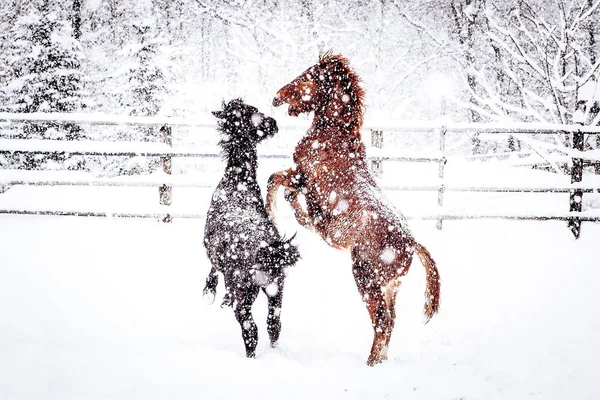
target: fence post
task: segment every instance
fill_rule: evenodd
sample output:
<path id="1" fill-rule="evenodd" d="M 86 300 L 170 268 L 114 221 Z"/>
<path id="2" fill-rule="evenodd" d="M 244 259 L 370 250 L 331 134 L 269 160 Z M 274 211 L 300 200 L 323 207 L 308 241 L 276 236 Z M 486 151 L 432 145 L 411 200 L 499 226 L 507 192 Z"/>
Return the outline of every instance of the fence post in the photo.
<path id="1" fill-rule="evenodd" d="M 445 138 L 447 131 L 446 126 L 442 126 L 440 133 L 440 150 L 441 156 L 439 162 L 439 169 L 438 174 L 440 181 L 440 185 L 438 191 L 438 205 L 441 212 L 443 205 L 443 198 L 445 190 L 445 186 L 443 182 L 445 165 L 447 161 L 445 154 Z M 440 230 L 442 229 L 442 219 L 440 218 L 437 222 L 437 229 Z"/>
<path id="2" fill-rule="evenodd" d="M 582 182 L 583 168 L 583 159 L 574 157 L 572 158 L 571 173 L 571 184 Z M 583 191 L 579 189 L 575 190 L 570 190 L 570 212 L 582 212 L 582 205 Z M 581 219 L 576 217 L 569 219 L 568 226 L 576 239 L 579 238 L 581 229 Z M 576 150 L 583 151 L 584 145 L 584 136 L 580 129 L 572 135 L 573 139 L 573 149 Z M 575 121 L 578 125 L 583 125 L 583 122 Z"/>
<path id="3" fill-rule="evenodd" d="M 159 204 L 169 206 L 172 204 L 172 186 L 164 184 L 159 187 Z M 170 147 L 172 147 L 172 139 L 171 128 L 165 125 L 159 129 L 160 141 L 166 144 Z M 167 175 L 171 175 L 172 171 L 172 157 L 170 154 L 164 157 L 161 157 L 161 162 L 163 170 Z M 172 220 L 171 214 L 167 214 L 162 221 L 169 224 Z"/>
<path id="4" fill-rule="evenodd" d="M 592 121 L 595 120 L 596 116 L 600 114 L 600 97 L 595 100 L 590 108 L 590 117 Z M 600 161 L 594 161 L 594 171 L 595 175 L 600 175 Z M 596 134 L 595 137 L 596 145 L 596 149 L 600 149 L 600 134 Z M 596 89 L 598 90 L 598 96 L 600 96 L 600 89 Z M 600 120 L 597 125 L 600 126 Z"/>
<path id="5" fill-rule="evenodd" d="M 379 130 L 371 130 L 371 145 L 379 149 L 383 149 L 383 131 Z M 371 170 L 373 171 L 374 175 L 379 177 L 382 176 L 382 158 L 376 158 L 371 160 Z"/>

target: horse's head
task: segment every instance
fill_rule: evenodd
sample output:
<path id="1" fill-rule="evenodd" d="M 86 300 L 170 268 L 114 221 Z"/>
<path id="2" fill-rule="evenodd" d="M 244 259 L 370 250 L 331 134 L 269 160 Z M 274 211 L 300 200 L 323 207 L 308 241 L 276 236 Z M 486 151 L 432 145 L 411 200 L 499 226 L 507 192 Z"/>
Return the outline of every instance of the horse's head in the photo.
<path id="1" fill-rule="evenodd" d="M 240 99 L 235 99 L 227 103 L 223 102 L 221 110 L 212 112 L 214 116 L 219 119 L 219 129 L 225 134 L 225 138 L 221 141 L 224 143 L 248 144 L 253 145 L 265 139 L 273 136 L 278 130 L 277 124 L 274 118 L 266 116 L 257 110 L 257 108 L 246 104 Z"/>
<path id="2" fill-rule="evenodd" d="M 331 117 L 340 117 L 358 113 L 362 117 L 362 106 L 364 93 L 359 84 L 360 80 L 357 75 L 350 67 L 347 59 L 340 55 L 334 55 L 327 53 L 320 57 L 319 62 L 308 69 L 303 73 L 278 91 L 273 101 L 273 106 L 279 106 L 285 103 L 289 105 L 288 111 L 289 115 L 296 116 L 301 113 L 306 113 L 312 111 L 324 111 Z"/>

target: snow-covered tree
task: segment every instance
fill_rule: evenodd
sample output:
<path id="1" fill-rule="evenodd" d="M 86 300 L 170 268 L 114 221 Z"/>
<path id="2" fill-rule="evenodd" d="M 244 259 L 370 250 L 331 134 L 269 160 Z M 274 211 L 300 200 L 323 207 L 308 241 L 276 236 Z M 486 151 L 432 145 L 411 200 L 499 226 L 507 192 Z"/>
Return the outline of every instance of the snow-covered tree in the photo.
<path id="1" fill-rule="evenodd" d="M 578 88 L 583 84 L 597 75 L 600 70 L 600 62 L 592 60 L 592 52 L 596 49 L 588 43 L 588 24 L 600 15 L 598 9 L 600 2 L 588 5 L 588 0 L 570 1 L 562 1 L 543 3 L 521 1 L 513 5 L 508 4 L 496 5 L 486 10 L 486 16 L 490 26 L 487 35 L 499 52 L 498 62 L 477 71 L 484 90 L 478 95 L 479 101 L 490 115 L 509 115 L 517 119 L 529 121 L 546 121 L 558 123 L 571 123 L 576 106 Z M 505 93 L 499 93 L 498 89 L 491 85 L 483 85 L 490 70 L 503 70 L 505 79 L 503 83 L 511 89 Z"/>
<path id="2" fill-rule="evenodd" d="M 15 112 L 73 112 L 82 109 L 84 95 L 83 78 L 80 66 L 83 55 L 78 41 L 72 37 L 70 23 L 59 14 L 56 4 L 49 0 L 42 0 L 30 8 L 27 13 L 17 18 L 10 32 L 10 42 L 7 47 L 5 56 L 10 68 L 4 94 L 6 101 L 5 110 Z M 30 123 L 24 125 L 19 137 L 27 138 L 67 140 L 82 138 L 82 129 L 74 124 L 60 125 L 52 123 Z M 54 161 L 66 164 L 68 168 L 77 169 L 82 167 L 82 158 L 69 158 L 68 162 L 63 155 L 49 158 Z M 26 156 L 21 167 L 36 167 L 46 162 L 42 156 Z"/>
<path id="3" fill-rule="evenodd" d="M 131 96 L 126 100 L 130 115 L 143 116 L 152 116 L 157 115 L 161 108 L 164 98 L 167 93 L 167 84 L 166 80 L 169 66 L 161 56 L 160 51 L 161 40 L 156 34 L 153 20 L 147 20 L 133 26 L 137 33 L 137 41 L 125 50 L 130 53 L 129 57 L 133 62 L 129 67 L 128 75 L 130 87 L 132 88 Z"/>
<path id="4" fill-rule="evenodd" d="M 117 66 L 110 78 L 113 95 L 117 101 L 119 107 L 117 112 L 133 116 L 154 116 L 159 115 L 169 94 L 169 86 L 171 82 L 172 68 L 171 58 L 167 48 L 168 44 L 162 37 L 157 27 L 156 18 L 141 18 L 129 22 L 130 40 L 121 50 L 116 53 L 121 62 Z M 112 160 L 110 168 L 114 173 L 123 174 L 150 173 L 158 167 L 158 160 L 144 157 L 135 157 L 130 159 Z M 120 140 L 143 141 L 157 141 L 157 129 L 149 127 L 140 127 L 129 129 L 119 129 L 116 133 L 116 138 Z"/>
<path id="5" fill-rule="evenodd" d="M 12 100 L 9 108 L 16 112 L 72 112 L 82 108 L 83 79 L 80 69 L 82 53 L 78 42 L 72 38 L 69 22 L 59 19 L 58 14 L 50 10 L 50 1 L 44 1 L 39 8 L 18 19 L 13 31 L 12 57 L 11 61 L 13 78 L 7 87 Z M 44 127 L 33 128 L 31 133 L 35 132 L 46 138 L 77 138 L 79 128 L 71 126 L 66 129 L 62 129 L 51 132 L 53 136 L 43 135 Z"/>
<path id="6" fill-rule="evenodd" d="M 490 2 L 485 11 L 487 28 L 484 32 L 494 55 L 476 68 L 472 68 L 478 87 L 470 92 L 475 100 L 472 107 L 490 119 L 505 119 L 525 121 L 540 121 L 567 124 L 573 123 L 573 114 L 577 108 L 578 92 L 581 86 L 599 75 L 600 63 L 593 59 L 598 46 L 589 40 L 589 26 L 600 17 L 600 1 L 590 2 L 586 0 L 542 3 L 521 0 L 505 2 Z M 554 139 L 557 145 L 570 147 L 571 142 L 569 135 L 556 135 Z M 535 148 L 537 143 L 530 141 L 529 145 Z"/>
<path id="7" fill-rule="evenodd" d="M 461 77 L 457 90 L 450 95 L 453 104 L 468 112 L 468 119 L 474 122 L 496 120 L 539 121 L 571 124 L 576 105 L 577 93 L 582 84 L 598 74 L 600 65 L 595 57 L 600 48 L 596 40 L 594 27 L 600 19 L 599 0 L 588 0 L 540 2 L 523 0 L 453 0 L 440 4 L 416 1 L 412 7 L 409 1 L 393 0 L 405 20 L 419 30 L 425 40 L 439 45 L 447 60 L 452 60 L 454 73 Z M 508 143 L 483 143 L 473 136 L 473 151 L 477 153 L 498 150 L 517 150 L 520 144 L 510 137 Z M 559 143 L 569 144 L 563 139 L 557 138 Z"/>
<path id="8" fill-rule="evenodd" d="M 504 120 L 570 122 L 578 91 L 584 81 L 597 75 L 600 50 L 597 31 L 600 18 L 599 0 L 559 0 L 548 2 L 521 0 L 381 0 L 366 2 L 359 0 L 302 0 L 297 2 L 218 0 L 142 0 L 130 3 L 118 0 L 68 1 L 66 7 L 55 0 L 5 0 L 6 7 L 0 10 L 0 108 L 14 110 L 79 109 L 74 80 L 66 79 L 63 96 L 38 95 L 39 81 L 24 68 L 34 69 L 35 64 L 24 57 L 44 57 L 43 45 L 31 45 L 35 30 L 49 30 L 50 37 L 62 36 L 63 50 L 79 28 L 85 57 L 78 56 L 79 70 L 86 78 L 87 110 L 124 115 L 189 115 L 211 109 L 224 99 L 242 96 L 251 102 L 268 101 L 276 90 L 316 60 L 319 52 L 330 49 L 348 57 L 364 82 L 369 118 L 410 119 L 433 119 L 445 110 L 452 119 L 467 121 Z M 154 140 L 154 131 L 122 127 L 85 129 L 90 137 L 106 140 Z M 469 149 L 478 152 L 518 150 L 517 141 L 481 143 L 475 137 Z M 44 137 L 57 137 L 70 132 L 57 128 L 44 131 Z M 124 170 L 149 170 L 145 167 L 124 167 Z M 423 134 L 415 139 L 421 145 L 427 140 Z M 45 3 L 48 12 L 40 12 Z"/>

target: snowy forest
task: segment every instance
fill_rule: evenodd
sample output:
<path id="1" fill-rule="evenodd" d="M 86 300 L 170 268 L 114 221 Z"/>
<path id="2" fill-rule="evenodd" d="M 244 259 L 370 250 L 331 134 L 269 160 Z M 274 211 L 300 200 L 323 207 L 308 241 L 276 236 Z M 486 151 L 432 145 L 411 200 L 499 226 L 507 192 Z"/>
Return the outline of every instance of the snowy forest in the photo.
<path id="1" fill-rule="evenodd" d="M 132 2 L 113 0 L 3 0 L 0 12 L 0 112 L 93 112 L 137 116 L 191 116 L 216 108 L 221 100 L 239 97 L 266 107 L 276 90 L 317 60 L 319 53 L 329 50 L 346 55 L 364 81 L 368 115 L 389 120 L 435 119 L 443 114 L 455 121 L 476 122 L 503 121 L 573 123 L 573 114 L 578 108 L 585 113 L 585 124 L 597 125 L 600 121 L 597 103 L 582 101 L 579 92 L 585 84 L 600 80 L 600 0 L 457 0 L 435 1 L 407 0 L 301 0 L 296 2 L 281 0 L 143 0 Z M 2 132 L 3 137 L 73 140 L 97 137 L 93 132 L 75 125 L 30 124 Z M 103 140 L 154 140 L 148 129 L 102 131 Z M 2 165 L 37 167 L 35 160 L 0 159 Z M 82 160 L 68 160 L 68 169 L 84 168 Z M 473 153 L 487 151 L 474 142 Z M 598 146 L 594 138 L 587 138 L 589 147 Z M 515 150 L 515 142 L 508 142 L 507 149 Z"/>

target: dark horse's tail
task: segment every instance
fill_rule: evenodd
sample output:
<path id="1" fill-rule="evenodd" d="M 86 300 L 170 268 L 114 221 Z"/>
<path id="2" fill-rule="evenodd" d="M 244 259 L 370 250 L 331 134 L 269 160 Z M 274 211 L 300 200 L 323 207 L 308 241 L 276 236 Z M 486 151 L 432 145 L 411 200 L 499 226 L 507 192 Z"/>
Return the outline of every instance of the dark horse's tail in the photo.
<path id="1" fill-rule="evenodd" d="M 265 247 L 261 247 L 257 253 L 255 261 L 259 269 L 264 271 L 274 278 L 283 274 L 285 267 L 292 266 L 300 259 L 300 254 L 297 247 L 291 242 L 295 239 L 295 235 L 289 239 L 275 240 Z M 213 265 L 209 273 L 203 293 L 204 302 L 209 305 L 213 303 L 215 299 L 218 280 L 218 274 L 216 269 Z M 228 287 L 221 307 L 232 306 L 233 300 Z"/>
<path id="2" fill-rule="evenodd" d="M 269 270 L 292 266 L 300 259 L 300 254 L 298 248 L 292 242 L 294 241 L 296 234 L 289 239 L 276 240 L 272 242 L 267 246 L 259 248 L 256 258 L 256 263 L 261 265 L 263 269 L 269 269 Z"/>
<path id="3" fill-rule="evenodd" d="M 423 246 L 415 242 L 414 249 L 426 270 L 426 281 L 425 300 L 424 313 L 426 318 L 425 323 L 428 323 L 434 314 L 438 312 L 440 303 L 440 278 L 438 270 L 435 263 L 428 250 Z"/>

